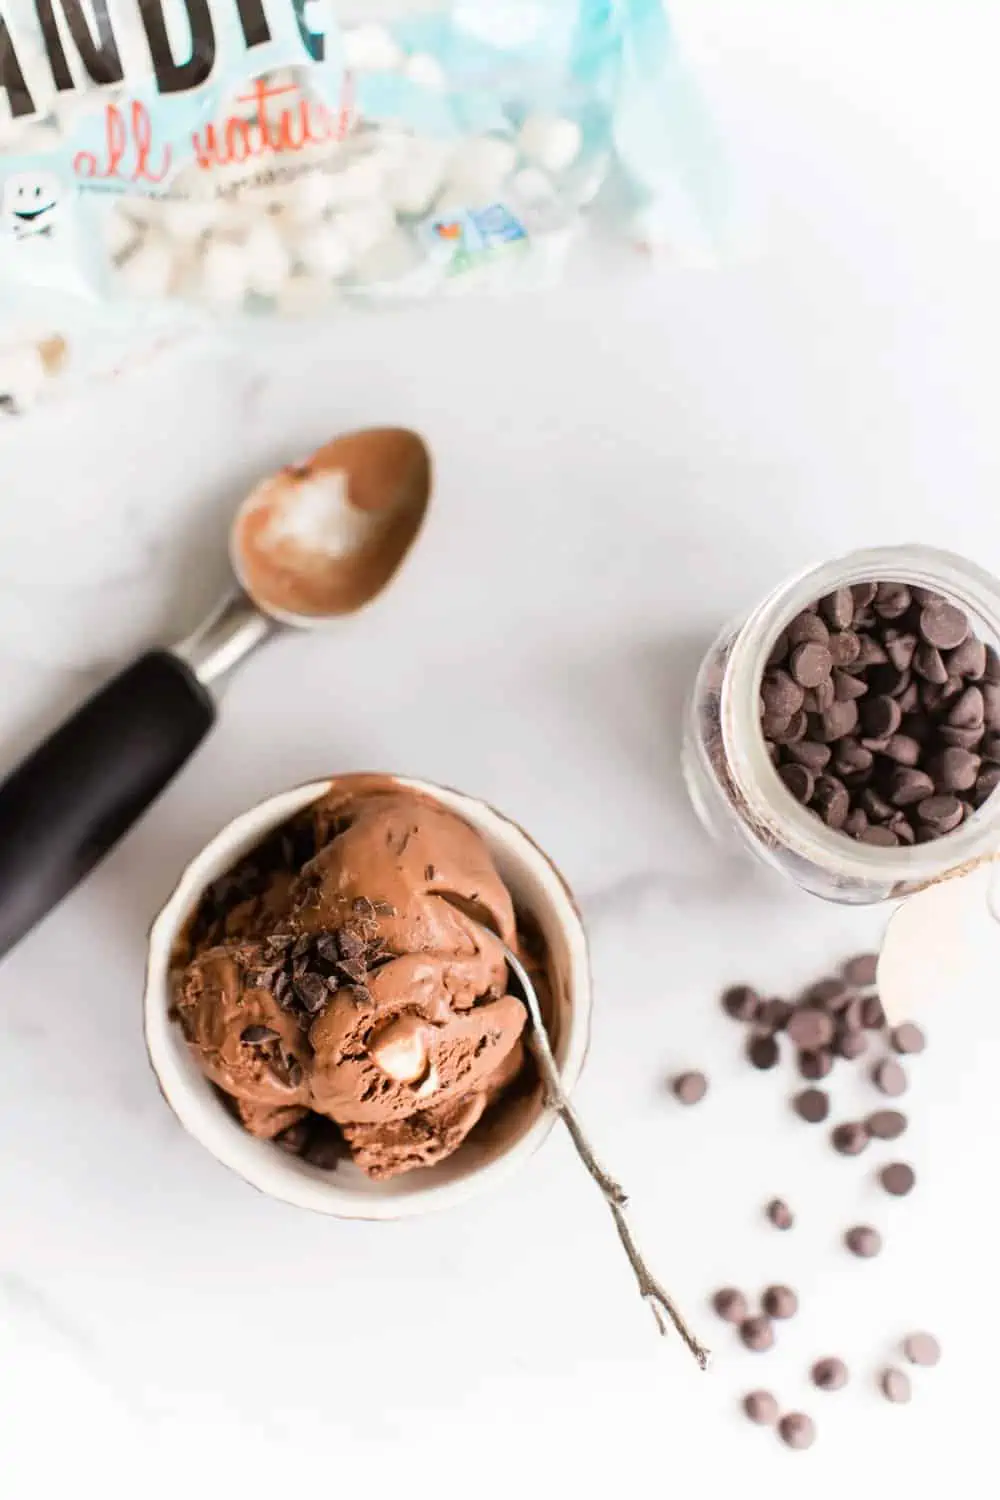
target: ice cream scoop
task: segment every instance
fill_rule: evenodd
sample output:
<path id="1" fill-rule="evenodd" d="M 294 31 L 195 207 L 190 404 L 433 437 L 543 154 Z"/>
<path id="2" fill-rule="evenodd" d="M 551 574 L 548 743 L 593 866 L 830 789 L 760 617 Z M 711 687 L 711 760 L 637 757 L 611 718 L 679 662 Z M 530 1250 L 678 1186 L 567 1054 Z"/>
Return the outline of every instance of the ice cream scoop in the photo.
<path id="1" fill-rule="evenodd" d="M 147 651 L 81 706 L 0 785 L 0 958 L 90 871 L 139 817 L 183 765 L 214 723 L 217 709 L 211 690 L 246 655 L 279 629 L 327 627 L 373 600 L 390 583 L 420 531 L 431 493 L 431 461 L 422 438 L 404 428 L 378 428 L 344 435 L 263 482 L 240 506 L 230 532 L 230 557 L 239 585 L 201 627 L 173 648 Z"/>

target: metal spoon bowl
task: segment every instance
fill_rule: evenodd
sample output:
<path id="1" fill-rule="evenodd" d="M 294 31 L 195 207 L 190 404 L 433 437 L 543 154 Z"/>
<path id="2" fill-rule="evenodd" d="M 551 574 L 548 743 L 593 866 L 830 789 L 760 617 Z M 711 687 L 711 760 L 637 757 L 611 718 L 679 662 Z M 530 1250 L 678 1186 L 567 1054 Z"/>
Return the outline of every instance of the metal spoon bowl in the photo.
<path id="1" fill-rule="evenodd" d="M 198 629 L 172 648 L 145 652 L 85 703 L 0 784 L 0 958 L 88 873 L 134 823 L 180 769 L 215 722 L 217 706 L 209 688 L 278 629 L 327 627 L 373 600 L 392 580 L 419 534 L 428 506 L 431 486 L 431 460 L 421 437 L 404 429 L 382 428 L 346 435 L 326 445 L 303 464 L 287 468 L 257 488 L 238 510 L 230 533 L 230 559 L 240 584 Z M 310 539 L 293 514 L 297 488 L 328 486 L 336 475 L 342 514 L 332 532 L 314 517 L 319 563 L 301 543 Z M 283 502 L 295 546 L 290 553 L 280 523 L 270 541 L 262 506 Z M 295 609 L 294 574 L 296 560 L 310 573 L 302 610 Z M 339 536 L 358 545 L 331 548 Z"/>

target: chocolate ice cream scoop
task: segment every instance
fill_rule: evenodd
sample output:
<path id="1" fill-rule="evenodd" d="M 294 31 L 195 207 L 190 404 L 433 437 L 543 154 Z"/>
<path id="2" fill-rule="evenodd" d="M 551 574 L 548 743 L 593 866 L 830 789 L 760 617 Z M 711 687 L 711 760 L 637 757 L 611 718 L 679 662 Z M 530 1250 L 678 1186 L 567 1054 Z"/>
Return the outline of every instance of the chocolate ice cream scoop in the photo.
<path id="1" fill-rule="evenodd" d="M 201 1070 L 234 1101 L 248 1131 L 269 1137 L 277 1133 L 275 1110 L 296 1108 L 337 1123 L 358 1166 L 379 1180 L 442 1159 L 458 1148 L 492 1103 L 521 1074 L 526 1013 L 521 999 L 508 992 L 507 950 L 522 947 L 513 904 L 480 835 L 440 804 L 385 777 L 345 777 L 298 824 L 210 889 L 190 925 L 189 952 L 175 988 L 175 1009 Z"/>

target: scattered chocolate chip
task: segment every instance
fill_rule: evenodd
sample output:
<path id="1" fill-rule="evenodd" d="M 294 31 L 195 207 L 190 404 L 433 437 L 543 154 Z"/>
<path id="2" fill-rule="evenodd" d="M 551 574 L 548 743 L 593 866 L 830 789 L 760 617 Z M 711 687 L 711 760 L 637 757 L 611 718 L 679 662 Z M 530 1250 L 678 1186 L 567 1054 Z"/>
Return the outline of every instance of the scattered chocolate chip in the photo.
<path id="1" fill-rule="evenodd" d="M 873 1081 L 881 1092 L 891 1097 L 898 1097 L 906 1091 L 907 1083 L 906 1076 L 901 1066 L 892 1059 L 886 1059 L 877 1064 L 873 1072 Z"/>
<path id="2" fill-rule="evenodd" d="M 770 1200 L 765 1210 L 769 1220 L 775 1228 L 782 1230 L 790 1229 L 794 1224 L 794 1216 L 788 1204 L 780 1198 Z"/>
<path id="3" fill-rule="evenodd" d="M 888 1141 L 896 1139 L 903 1134 L 907 1126 L 907 1118 L 903 1113 L 893 1110 L 880 1110 L 872 1113 L 865 1122 L 870 1135 L 875 1138 Z"/>
<path id="4" fill-rule="evenodd" d="M 833 1040 L 835 1025 L 831 1016 L 824 1010 L 818 1007 L 804 1006 L 795 1010 L 789 1019 L 787 1027 L 788 1035 L 799 1048 L 809 1051 L 815 1051 L 826 1046 Z"/>
<path id="5" fill-rule="evenodd" d="M 774 1337 L 773 1326 L 770 1318 L 764 1315 L 756 1315 L 745 1318 L 741 1323 L 739 1330 L 741 1340 L 747 1348 L 755 1352 L 764 1352 L 772 1348 L 774 1343 Z"/>
<path id="6" fill-rule="evenodd" d="M 808 987 L 802 998 L 802 1004 L 809 1006 L 821 1006 L 834 1011 L 840 1010 L 850 999 L 850 988 L 844 979 L 832 976 L 820 980 Z"/>
<path id="7" fill-rule="evenodd" d="M 762 1070 L 767 1070 L 775 1066 L 779 1059 L 779 1052 L 778 1045 L 772 1036 L 759 1036 L 751 1039 L 747 1048 L 747 1056 L 753 1066 Z"/>
<path id="8" fill-rule="evenodd" d="M 253 1024 L 244 1028 L 240 1035 L 240 1039 L 243 1044 L 254 1047 L 265 1045 L 279 1039 L 279 1032 L 264 1024 Z"/>
<path id="9" fill-rule="evenodd" d="M 909 1402 L 911 1398 L 911 1381 L 904 1371 L 891 1367 L 883 1371 L 880 1380 L 880 1386 L 883 1394 L 887 1400 L 895 1404 L 904 1404 Z"/>
<path id="10" fill-rule="evenodd" d="M 921 1028 L 914 1023 L 904 1022 L 891 1031 L 891 1040 L 894 1050 L 901 1054 L 916 1054 L 922 1052 L 926 1045 L 926 1038 Z"/>
<path id="11" fill-rule="evenodd" d="M 696 1071 L 692 1071 L 681 1074 L 673 1080 L 672 1089 L 678 1101 L 685 1105 L 693 1105 L 701 1101 L 705 1096 L 708 1086 L 707 1079 L 704 1074 Z"/>
<path id="12" fill-rule="evenodd" d="M 757 1390 L 747 1394 L 743 1401 L 743 1410 L 750 1420 L 759 1425 L 774 1426 L 778 1419 L 779 1409 L 777 1400 L 771 1393 L 763 1390 Z"/>
<path id="13" fill-rule="evenodd" d="M 910 1362 L 920 1366 L 929 1367 L 935 1366 L 940 1361 L 941 1351 L 938 1341 L 930 1334 L 923 1332 L 909 1334 L 903 1341 L 903 1351 Z"/>
<path id="14" fill-rule="evenodd" d="M 865 998 L 862 1003 L 862 1018 L 864 1027 L 869 1030 L 880 1030 L 886 1023 L 886 1018 L 880 998 L 876 995 L 872 995 Z"/>
<path id="15" fill-rule="evenodd" d="M 781 1284 L 768 1287 L 765 1291 L 762 1298 L 762 1305 L 765 1311 L 771 1318 L 784 1319 L 790 1318 L 796 1314 L 799 1305 L 797 1296 L 791 1288 Z"/>
<path id="16" fill-rule="evenodd" d="M 848 1370 L 844 1361 L 836 1357 L 828 1357 L 818 1361 L 813 1365 L 811 1373 L 813 1382 L 819 1389 L 826 1391 L 835 1391 L 841 1389 L 848 1383 Z"/>
<path id="17" fill-rule="evenodd" d="M 828 1076 L 832 1070 L 833 1060 L 830 1052 L 824 1048 L 817 1051 L 799 1051 L 797 1058 L 798 1069 L 802 1077 L 811 1082 L 817 1082 Z"/>
<path id="18" fill-rule="evenodd" d="M 843 967 L 844 977 L 849 984 L 862 988 L 874 985 L 876 979 L 878 960 L 876 953 L 858 955 L 846 962 Z"/>
<path id="19" fill-rule="evenodd" d="M 845 1232 L 845 1244 L 852 1253 L 861 1258 L 872 1258 L 878 1255 L 882 1247 L 881 1237 L 875 1229 L 869 1226 L 854 1226 Z"/>
<path id="20" fill-rule="evenodd" d="M 723 1288 L 716 1292 L 712 1300 L 713 1307 L 717 1315 L 725 1321 L 735 1324 L 742 1324 L 748 1316 L 748 1304 L 743 1294 L 734 1288 Z"/>
<path id="21" fill-rule="evenodd" d="M 797 1114 L 808 1123 L 821 1123 L 826 1119 L 829 1113 L 830 1103 L 828 1095 L 820 1089 L 811 1088 L 802 1091 L 794 1097 L 793 1104 Z"/>
<path id="22" fill-rule="evenodd" d="M 730 1016 L 741 1021 L 751 1021 L 756 1017 L 761 1001 L 757 992 L 749 986 L 741 985 L 731 987 L 724 992 L 722 999 L 723 1007 Z"/>
<path id="23" fill-rule="evenodd" d="M 861 1122 L 843 1122 L 834 1127 L 831 1133 L 831 1142 L 835 1150 L 842 1155 L 854 1156 L 860 1154 L 869 1144 L 869 1136 L 866 1125 Z"/>
<path id="24" fill-rule="evenodd" d="M 846 1030 L 839 1032 L 834 1044 L 834 1049 L 841 1056 L 848 1060 L 855 1060 L 864 1054 L 867 1049 L 867 1039 L 862 1031 Z"/>
<path id="25" fill-rule="evenodd" d="M 779 1421 L 778 1428 L 782 1441 L 789 1447 L 796 1450 L 804 1450 L 811 1447 L 815 1439 L 815 1426 L 811 1418 L 801 1412 L 786 1413 Z"/>
<path id="26" fill-rule="evenodd" d="M 761 1026 L 772 1032 L 783 1030 L 786 1026 L 794 1008 L 789 1002 L 779 998 L 771 998 L 764 1002 L 759 1011 L 758 1020 Z"/>
<path id="27" fill-rule="evenodd" d="M 915 1184 L 916 1178 L 913 1168 L 906 1163 L 894 1162 L 883 1167 L 879 1174 L 879 1179 L 885 1191 L 893 1196 L 905 1196 L 911 1191 Z"/>

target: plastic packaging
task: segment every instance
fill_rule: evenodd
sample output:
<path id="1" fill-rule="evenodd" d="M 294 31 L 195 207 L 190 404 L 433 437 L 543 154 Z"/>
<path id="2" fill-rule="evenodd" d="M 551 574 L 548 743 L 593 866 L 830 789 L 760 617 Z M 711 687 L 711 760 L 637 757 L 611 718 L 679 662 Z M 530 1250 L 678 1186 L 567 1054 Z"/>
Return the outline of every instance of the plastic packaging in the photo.
<path id="1" fill-rule="evenodd" d="M 8 406 L 30 396 L 25 349 L 95 324 L 120 337 L 141 329 L 160 338 L 183 306 L 220 312 L 310 313 L 343 298 L 380 301 L 549 278 L 586 226 L 601 219 L 629 237 L 703 259 L 725 233 L 728 208 L 723 159 L 681 64 L 660 0 L 172 0 L 0 0 L 0 359 L 14 368 Z"/>

